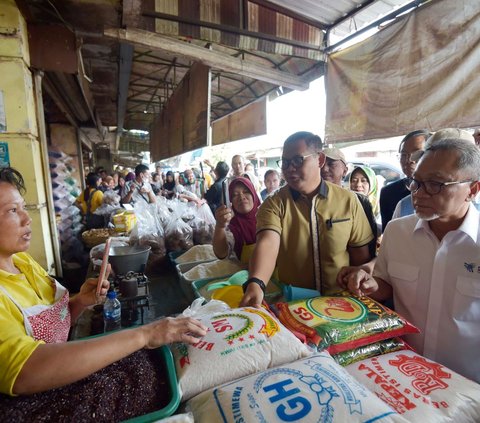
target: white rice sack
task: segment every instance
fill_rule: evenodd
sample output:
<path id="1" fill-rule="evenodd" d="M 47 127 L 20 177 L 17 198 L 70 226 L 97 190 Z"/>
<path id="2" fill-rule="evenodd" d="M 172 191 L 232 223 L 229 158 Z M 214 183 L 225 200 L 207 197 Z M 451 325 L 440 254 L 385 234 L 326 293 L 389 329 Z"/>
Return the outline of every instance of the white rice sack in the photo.
<path id="1" fill-rule="evenodd" d="M 211 307 L 208 303 L 197 312 L 190 310 L 188 314 L 201 321 L 208 329 L 208 333 L 194 345 L 180 343 L 172 345 L 172 351 L 174 355 L 177 374 L 184 401 L 207 389 L 259 371 L 293 361 L 312 354 L 311 350 L 299 341 L 295 336 L 270 314 L 262 309 L 248 308 L 229 309 L 225 304 L 219 301 L 211 301 L 212 304 L 222 304 L 222 309 L 209 314 L 203 313 Z"/>
<path id="2" fill-rule="evenodd" d="M 186 413 L 182 414 L 179 414 L 168 417 L 157 421 L 159 423 L 194 423 L 194 418 L 192 413 Z"/>
<path id="3" fill-rule="evenodd" d="M 367 389 L 356 381 L 325 352 L 301 360 L 243 378 L 202 393 L 187 402 L 187 409 L 193 412 L 196 423 L 232 422 L 291 422 L 306 423 L 323 422 L 327 423 L 376 422 L 407 422 L 401 416 Z"/>
<path id="4" fill-rule="evenodd" d="M 177 265 L 179 264 L 216 259 L 216 257 L 213 251 L 213 245 L 196 245 L 191 248 L 183 254 L 176 258 Z"/>
<path id="5" fill-rule="evenodd" d="M 459 423 L 474 422 L 480 422 L 480 385 L 461 376 L 441 365 L 425 358 L 412 351 L 405 350 L 367 359 L 347 366 L 346 370 L 409 421 L 427 423 L 455 422 Z"/>
<path id="6" fill-rule="evenodd" d="M 223 259 L 225 260 L 217 260 L 209 262 L 199 264 L 194 267 L 190 270 L 184 273 L 184 278 L 189 281 L 195 281 L 200 279 L 211 278 L 215 278 L 228 275 L 231 275 L 239 271 L 244 269 L 244 268 L 239 261 L 233 260 Z"/>

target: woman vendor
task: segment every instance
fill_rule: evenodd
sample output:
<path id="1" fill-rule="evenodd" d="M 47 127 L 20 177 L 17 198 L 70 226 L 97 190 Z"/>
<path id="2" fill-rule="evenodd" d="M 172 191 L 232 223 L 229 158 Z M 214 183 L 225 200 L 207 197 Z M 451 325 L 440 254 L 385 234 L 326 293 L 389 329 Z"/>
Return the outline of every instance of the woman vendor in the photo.
<path id="1" fill-rule="evenodd" d="M 27 212 L 22 194 L 25 189 L 22 176 L 13 168 L 2 168 L 0 172 L 0 222 L 1 227 L 0 250 L 0 392 L 9 395 L 19 395 L 36 393 L 73 383 L 143 348 L 150 349 L 176 341 L 194 343 L 207 332 L 198 321 L 190 318 L 164 319 L 139 327 L 92 339 L 66 342 L 71 324 L 86 307 L 96 303 L 96 279 L 88 279 L 82 286 L 78 294 L 70 298 L 67 290 L 48 275 L 28 253 L 32 232 L 31 225 L 32 221 Z M 100 296 L 104 300 L 110 282 L 103 280 Z"/>
<path id="2" fill-rule="evenodd" d="M 231 209 L 225 205 L 218 207 L 215 213 L 216 223 L 212 244 L 215 255 L 220 259 L 227 257 L 233 251 L 236 255 L 243 263 L 247 263 L 255 245 L 256 239 L 256 216 L 257 210 L 260 205 L 260 200 L 251 181 L 247 178 L 243 177 L 238 177 L 231 181 L 229 187 L 229 194 L 232 208 Z"/>

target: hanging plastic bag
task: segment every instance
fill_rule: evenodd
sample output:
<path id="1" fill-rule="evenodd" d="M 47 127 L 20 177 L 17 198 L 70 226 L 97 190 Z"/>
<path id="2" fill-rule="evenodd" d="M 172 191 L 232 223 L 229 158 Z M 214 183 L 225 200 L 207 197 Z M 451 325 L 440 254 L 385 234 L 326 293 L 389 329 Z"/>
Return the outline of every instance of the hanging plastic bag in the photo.
<path id="1" fill-rule="evenodd" d="M 177 213 L 173 213 L 165 229 L 165 241 L 167 250 L 172 251 L 177 251 L 186 250 L 190 249 L 193 245 L 193 231 L 191 227 L 181 219 L 180 214 L 183 210 L 179 209 L 175 212 Z"/>

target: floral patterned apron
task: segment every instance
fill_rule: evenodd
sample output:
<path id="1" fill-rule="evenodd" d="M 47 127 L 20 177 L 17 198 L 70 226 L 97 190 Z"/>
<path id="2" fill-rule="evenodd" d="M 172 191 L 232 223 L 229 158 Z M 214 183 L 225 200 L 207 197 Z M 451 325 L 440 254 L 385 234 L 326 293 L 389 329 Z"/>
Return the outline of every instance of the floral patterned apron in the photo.
<path id="1" fill-rule="evenodd" d="M 41 304 L 26 308 L 22 308 L 8 292 L 4 287 L 0 286 L 0 290 L 16 305 L 22 314 L 24 319 L 24 326 L 27 334 L 37 340 L 42 340 L 47 343 L 58 343 L 67 341 L 71 322 L 71 317 L 69 309 L 69 291 L 54 279 L 50 278 L 55 291 L 55 299 L 53 304 L 49 305 Z"/>

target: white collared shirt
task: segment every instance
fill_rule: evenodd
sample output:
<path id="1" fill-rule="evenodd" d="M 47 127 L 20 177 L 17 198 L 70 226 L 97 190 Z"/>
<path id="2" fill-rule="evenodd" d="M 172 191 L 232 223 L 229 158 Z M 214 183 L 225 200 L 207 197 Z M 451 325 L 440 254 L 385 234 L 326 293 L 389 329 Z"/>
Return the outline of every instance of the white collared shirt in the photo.
<path id="1" fill-rule="evenodd" d="M 419 219 L 414 215 L 391 221 L 385 231 L 373 275 L 380 277 L 393 287 L 395 307 L 396 311 L 420 329 L 421 333 L 410 335 L 405 338 L 417 352 L 475 381 L 480 382 L 480 214 L 471 204 L 466 216 L 459 228 L 446 234 L 440 243 L 429 227 L 428 222 Z"/>

